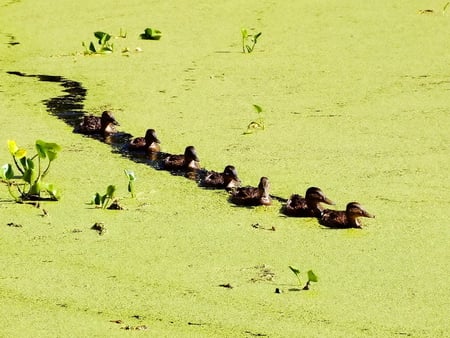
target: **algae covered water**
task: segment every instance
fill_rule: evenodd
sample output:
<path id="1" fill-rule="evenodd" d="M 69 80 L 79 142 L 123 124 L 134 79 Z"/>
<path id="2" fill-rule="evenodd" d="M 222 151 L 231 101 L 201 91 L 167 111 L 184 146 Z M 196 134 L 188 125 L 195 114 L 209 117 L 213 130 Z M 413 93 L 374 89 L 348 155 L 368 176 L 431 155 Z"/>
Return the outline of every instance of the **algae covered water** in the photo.
<path id="1" fill-rule="evenodd" d="M 281 5 L 266 1 L 212 3 L 205 1 L 187 3 L 130 1 L 110 7 L 106 1 L 74 3 L 8 1 L 1 5 L 0 109 L 3 117 L 0 138 L 0 165 L 11 161 L 5 140 L 12 139 L 25 148 L 31 148 L 37 138 L 60 144 L 63 148 L 48 177 L 64 192 L 61 201 L 44 203 L 38 208 L 12 203 L 6 188 L 0 190 L 1 295 L 0 330 L 2 336 L 118 336 L 131 329 L 159 336 L 389 336 L 444 337 L 448 330 L 448 280 L 449 159 L 448 43 L 446 37 L 450 20 L 441 3 L 379 1 L 375 4 L 344 1 L 337 4 L 300 1 Z M 269 178 L 273 195 L 287 198 L 294 193 L 304 194 L 309 186 L 319 186 L 341 210 L 349 202 L 358 201 L 377 217 L 363 220 L 363 229 L 331 230 L 321 227 L 315 219 L 288 218 L 279 213 L 282 203 L 276 200 L 270 207 L 242 208 L 229 204 L 227 192 L 201 189 L 192 181 L 129 159 L 103 143 L 71 132 L 83 113 L 100 115 L 103 110 L 112 110 L 120 123 L 120 130 L 139 137 L 150 127 L 157 131 L 165 153 L 182 153 L 187 145 L 195 145 L 204 168 L 220 171 L 228 164 L 235 166 L 244 185 L 256 185 L 262 175 Z M 114 183 L 124 211 L 99 210 L 89 204 L 94 193 L 103 190 Z M 83 41 L 89 43 L 97 30 L 111 33 L 115 51 L 108 55 L 84 55 Z M 305 277 L 310 268 L 320 277 L 307 291 L 290 291 L 299 285 L 289 266 L 298 267 Z M 262 32 L 252 53 L 242 53 L 240 30 L 244 27 L 252 33 Z M 252 105 L 262 106 L 265 129 L 245 136 L 248 124 L 258 117 Z M 136 198 L 129 197 L 124 169 L 136 172 Z M 149 26 L 162 31 L 161 40 L 140 40 L 139 35 Z M 106 230 L 101 236 L 90 227 L 101 222 Z"/>

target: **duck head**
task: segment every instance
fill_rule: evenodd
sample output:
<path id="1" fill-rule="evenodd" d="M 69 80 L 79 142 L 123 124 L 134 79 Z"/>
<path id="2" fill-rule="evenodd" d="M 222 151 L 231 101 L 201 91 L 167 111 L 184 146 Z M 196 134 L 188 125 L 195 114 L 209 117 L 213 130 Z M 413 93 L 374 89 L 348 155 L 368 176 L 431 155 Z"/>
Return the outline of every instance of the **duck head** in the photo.
<path id="1" fill-rule="evenodd" d="M 259 193 L 261 197 L 261 204 L 266 205 L 270 205 L 271 203 L 271 198 L 269 193 L 270 189 L 270 185 L 269 180 L 267 177 L 261 177 L 260 180 L 258 187 Z"/>
<path id="2" fill-rule="evenodd" d="M 106 126 L 110 124 L 116 125 L 120 125 L 119 124 L 113 115 L 112 112 L 108 111 L 104 111 L 102 114 L 101 118 L 101 122 L 102 126 Z"/>
<path id="3" fill-rule="evenodd" d="M 153 143 L 161 143 L 159 139 L 157 138 L 156 131 L 153 129 L 149 129 L 146 131 L 145 138 L 146 144 L 149 145 Z"/>
<path id="4" fill-rule="evenodd" d="M 346 211 L 346 215 L 349 221 L 353 223 L 357 226 L 360 227 L 361 225 L 359 221 L 358 222 L 358 217 L 375 218 L 375 215 L 373 215 L 367 212 L 363 206 L 357 202 L 352 202 L 347 204 Z"/>
<path id="5" fill-rule="evenodd" d="M 334 205 L 334 202 L 332 201 L 328 198 L 326 196 L 320 188 L 315 187 L 311 187 L 309 188 L 308 188 L 305 194 L 305 199 L 308 201 L 314 202 L 315 204 L 320 203 L 324 203 L 330 205 Z"/>
<path id="6" fill-rule="evenodd" d="M 224 173 L 224 177 L 226 188 L 230 188 L 239 186 L 240 184 L 240 180 L 238 177 L 237 171 L 235 167 L 231 165 L 227 165 L 224 170 L 223 175 Z"/>
<path id="7" fill-rule="evenodd" d="M 194 169 L 198 169 L 199 167 L 198 162 L 200 162 L 199 157 L 198 159 L 197 153 L 194 147 L 195 146 L 189 146 L 185 148 L 184 157 L 184 163 L 186 167 Z"/>

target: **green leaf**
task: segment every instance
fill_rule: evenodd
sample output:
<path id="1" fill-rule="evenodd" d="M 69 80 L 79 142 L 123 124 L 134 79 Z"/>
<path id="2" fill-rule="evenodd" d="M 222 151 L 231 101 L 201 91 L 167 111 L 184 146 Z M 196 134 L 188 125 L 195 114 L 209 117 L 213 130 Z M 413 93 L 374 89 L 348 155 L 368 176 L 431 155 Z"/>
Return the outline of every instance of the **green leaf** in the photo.
<path id="1" fill-rule="evenodd" d="M 289 266 L 289 267 L 294 274 L 298 276 L 300 274 L 300 270 L 292 266 Z"/>
<path id="2" fill-rule="evenodd" d="M 28 168 L 24 173 L 22 178 L 23 178 L 24 181 L 30 184 L 32 184 L 36 179 L 38 175 L 37 171 L 33 168 Z"/>
<path id="3" fill-rule="evenodd" d="M 40 195 L 41 190 L 42 186 L 41 187 L 41 182 L 42 181 L 38 180 L 33 184 L 31 186 L 29 192 L 32 195 Z"/>
<path id="4" fill-rule="evenodd" d="M 130 181 L 135 181 L 136 179 L 135 173 L 133 171 L 129 170 L 125 170 L 127 169 L 124 170 L 125 174 Z"/>
<path id="5" fill-rule="evenodd" d="M 36 147 L 37 152 L 39 157 L 43 159 L 45 159 L 47 156 L 47 154 L 45 146 L 45 142 L 40 140 L 37 140 L 35 145 Z"/>
<path id="6" fill-rule="evenodd" d="M 255 109 L 257 113 L 261 113 L 262 111 L 262 107 L 258 105 L 254 104 L 253 105 L 253 106 Z"/>
<path id="7" fill-rule="evenodd" d="M 99 31 L 95 32 L 94 31 L 94 36 L 98 39 L 98 43 L 102 45 L 103 44 L 111 39 L 111 35 L 110 35 L 107 33 Z"/>
<path id="8" fill-rule="evenodd" d="M 26 156 L 27 152 L 25 149 L 18 149 L 14 155 L 15 158 L 20 159 Z"/>
<path id="9" fill-rule="evenodd" d="M 242 36 L 243 39 L 247 39 L 248 35 L 247 29 L 245 28 L 241 28 L 241 32 Z"/>
<path id="10" fill-rule="evenodd" d="M 47 192 L 53 199 L 58 200 L 60 199 L 60 193 L 58 189 L 52 184 L 47 184 L 45 188 L 45 189 Z"/>
<path id="11" fill-rule="evenodd" d="M 0 172 L 0 176 L 3 180 L 4 179 L 8 180 L 14 177 L 14 173 L 11 164 L 6 164 L 2 166 Z"/>
<path id="12" fill-rule="evenodd" d="M 95 205 L 96 205 L 100 206 L 101 204 L 101 197 L 99 193 L 97 192 L 95 195 L 94 200 L 93 200 Z"/>
<path id="13" fill-rule="evenodd" d="M 95 47 L 92 41 L 91 41 L 89 46 L 89 50 L 93 53 L 96 53 L 97 52 Z"/>
<path id="14" fill-rule="evenodd" d="M 109 185 L 107 188 L 106 197 L 113 198 L 114 196 L 114 194 L 116 190 L 116 186 L 114 185 Z"/>
<path id="15" fill-rule="evenodd" d="M 310 270 L 307 272 L 308 276 L 308 280 L 312 282 L 318 282 L 318 276 L 311 270 Z"/>
<path id="16" fill-rule="evenodd" d="M 53 161 L 57 156 L 57 154 L 61 149 L 61 148 L 58 144 L 54 143 L 49 143 L 41 140 L 37 140 L 36 143 L 36 147 L 38 154 L 39 158 L 46 158 L 48 155 L 49 161 Z"/>
<path id="17" fill-rule="evenodd" d="M 253 38 L 254 43 L 256 43 L 258 38 L 262 35 L 262 32 L 260 32 L 256 34 Z"/>

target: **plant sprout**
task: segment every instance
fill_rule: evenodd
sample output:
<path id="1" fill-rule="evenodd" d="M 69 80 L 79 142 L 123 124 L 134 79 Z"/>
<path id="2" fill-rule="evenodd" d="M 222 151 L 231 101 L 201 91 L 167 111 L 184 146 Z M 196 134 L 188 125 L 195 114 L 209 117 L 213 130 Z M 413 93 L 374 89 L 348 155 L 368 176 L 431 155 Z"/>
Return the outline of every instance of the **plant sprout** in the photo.
<path id="1" fill-rule="evenodd" d="M 109 185 L 106 190 L 106 193 L 103 195 L 101 195 L 97 192 L 94 197 L 93 202 L 95 205 L 101 207 L 102 209 L 106 209 L 107 208 L 109 203 L 113 200 L 115 193 L 116 189 L 116 185 Z"/>
<path id="2" fill-rule="evenodd" d="M 130 193 L 132 198 L 135 198 L 136 196 L 135 191 L 135 187 L 134 183 L 136 179 L 136 176 L 134 172 L 129 170 L 127 170 L 125 169 L 124 171 L 129 181 L 128 182 L 128 190 Z"/>
<path id="3" fill-rule="evenodd" d="M 108 41 L 113 37 L 109 34 L 104 32 L 99 31 L 95 31 L 97 32 L 94 32 L 94 36 L 98 39 L 98 43 L 99 47 L 96 48 L 96 47 L 92 41 L 90 43 L 88 47 L 84 42 L 82 42 L 82 46 L 86 48 L 85 49 L 84 55 L 97 54 L 109 54 L 113 52 L 114 48 L 113 44 Z"/>
<path id="4" fill-rule="evenodd" d="M 254 35 L 248 34 L 248 32 L 246 28 L 241 28 L 242 44 L 242 49 L 243 53 L 252 53 L 254 49 L 258 39 L 262 34 L 262 32 L 260 32 Z"/>
<path id="5" fill-rule="evenodd" d="M 311 270 L 310 269 L 307 273 L 307 275 L 308 279 L 306 283 L 302 288 L 304 290 L 309 290 L 310 283 L 313 282 L 318 282 L 318 276 Z M 298 283 L 300 287 L 302 286 L 302 282 L 300 278 L 300 270 L 292 266 L 289 266 L 290 270 L 294 273 L 298 281 Z"/>
<path id="6" fill-rule="evenodd" d="M 262 107 L 258 105 L 254 104 L 253 105 L 254 109 L 257 114 L 258 114 L 258 118 L 248 124 L 247 129 L 244 133 L 245 134 L 251 134 L 259 130 L 264 130 L 265 128 L 265 122 L 262 111 Z"/>

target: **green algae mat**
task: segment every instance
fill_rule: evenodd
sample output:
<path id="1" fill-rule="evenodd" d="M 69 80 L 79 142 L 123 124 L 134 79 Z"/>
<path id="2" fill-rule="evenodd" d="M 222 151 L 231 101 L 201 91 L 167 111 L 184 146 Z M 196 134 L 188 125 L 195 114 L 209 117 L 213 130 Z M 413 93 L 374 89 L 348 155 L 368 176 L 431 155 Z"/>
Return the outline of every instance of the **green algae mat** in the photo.
<path id="1" fill-rule="evenodd" d="M 2 118 L 0 133 L 0 165 L 11 162 L 6 140 L 15 140 L 22 148 L 33 149 L 36 139 L 57 143 L 62 148 L 46 178 L 60 188 L 62 197 L 58 202 L 41 202 L 38 207 L 14 203 L 4 183 L 0 187 L 0 337 L 105 337 L 129 335 L 160 337 L 448 337 L 450 305 L 448 284 L 450 196 L 450 95 L 449 44 L 450 14 L 444 1 L 349 1 L 225 1 L 47 1 L 0 1 L 0 110 Z M 262 175 L 270 179 L 272 195 L 288 198 L 293 193 L 304 194 L 309 186 L 318 186 L 343 210 L 348 202 L 359 201 L 376 219 L 363 219 L 363 229 L 330 230 L 319 225 L 318 220 L 283 217 L 279 200 L 267 207 L 244 208 L 231 205 L 226 192 L 200 189 L 195 182 L 129 159 L 101 141 L 72 133 L 74 127 L 54 114 L 72 110 L 99 115 L 104 109 L 113 111 L 122 131 L 141 137 L 149 127 L 157 131 L 164 152 L 181 153 L 187 145 L 195 145 L 203 167 L 220 172 L 228 163 L 235 166 L 244 185 L 256 185 Z M 123 211 L 103 210 L 88 204 L 96 192 L 103 193 L 108 185 L 115 184 Z M 84 53 L 91 42 L 100 47 L 94 32 L 110 33 L 111 54 Z M 313 270 L 319 280 L 303 292 L 289 266 L 299 269 L 303 284 L 308 270 Z M 262 32 L 252 52 L 243 54 L 241 28 L 253 35 Z M 135 172 L 136 198 L 130 198 L 124 170 Z M 147 27 L 162 31 L 160 40 L 140 39 Z M 73 93 L 74 107 L 58 105 L 71 88 L 85 89 Z M 255 120 L 264 123 L 264 128 L 245 135 L 248 125 Z M 101 235 L 90 228 L 97 223 L 105 225 Z M 259 114 L 253 105 L 263 108 Z"/>

